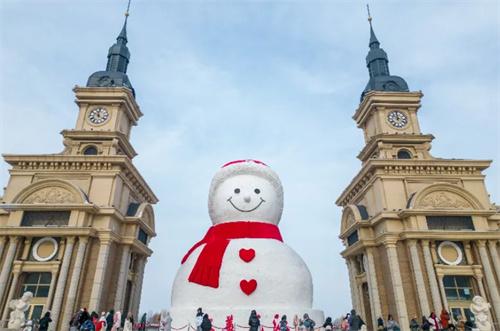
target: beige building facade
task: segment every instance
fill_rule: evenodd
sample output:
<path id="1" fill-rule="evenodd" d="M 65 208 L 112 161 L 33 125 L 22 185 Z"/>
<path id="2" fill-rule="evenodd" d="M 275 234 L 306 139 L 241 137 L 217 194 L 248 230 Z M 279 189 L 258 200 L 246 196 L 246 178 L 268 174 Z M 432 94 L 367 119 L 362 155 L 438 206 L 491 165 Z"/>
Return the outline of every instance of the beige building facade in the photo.
<path id="1" fill-rule="evenodd" d="M 11 167 L 9 180 L 0 202 L 0 312 L 3 325 L 9 318 L 9 301 L 27 291 L 33 292 L 34 296 L 28 315 L 36 320 L 46 311 L 52 311 L 52 330 L 66 330 L 73 314 L 82 307 L 98 312 L 112 309 L 138 314 L 145 265 L 152 251 L 148 246 L 155 233 L 154 204 L 159 201 L 132 162 L 136 153 L 129 141 L 131 130 L 142 115 L 126 73 L 129 56 L 125 24 L 116 42 L 109 50 L 107 69 L 91 75 L 86 87 L 74 87 L 78 112 L 75 128 L 62 131 L 64 150 L 57 154 L 33 155 L 3 155 L 4 159 Z"/>
<path id="2" fill-rule="evenodd" d="M 421 133 L 418 118 L 423 93 L 410 91 L 402 78 L 389 75 L 387 57 L 371 29 L 370 52 L 366 58 L 371 77 L 353 117 L 358 127 L 364 131 L 365 145 L 358 156 L 362 163 L 361 169 L 335 203 L 343 208 L 340 237 L 346 247 L 341 253 L 348 267 L 353 308 L 365 319 L 369 330 L 375 330 L 378 317 L 386 318 L 391 313 L 404 330 L 409 330 L 409 322 L 415 316 L 420 323 L 422 317 L 434 312 L 439 316 L 443 308 L 456 317 L 474 318 L 469 308 L 473 296 L 480 295 L 492 304 L 490 315 L 497 328 L 500 321 L 500 244 L 500 209 L 491 202 L 486 188 L 484 171 L 492 161 L 436 158 L 430 154 L 432 135 Z"/>

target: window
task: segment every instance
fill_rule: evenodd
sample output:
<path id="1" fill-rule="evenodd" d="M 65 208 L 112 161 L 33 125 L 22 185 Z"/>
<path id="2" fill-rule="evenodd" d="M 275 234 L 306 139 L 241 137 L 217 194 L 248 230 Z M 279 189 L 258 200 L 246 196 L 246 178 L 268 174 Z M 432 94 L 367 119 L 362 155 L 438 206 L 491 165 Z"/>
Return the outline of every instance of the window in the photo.
<path id="1" fill-rule="evenodd" d="M 131 202 L 128 207 L 127 209 L 126 216 L 135 216 L 140 205 L 139 203 Z"/>
<path id="2" fill-rule="evenodd" d="M 21 222 L 21 226 L 45 227 L 50 226 L 58 227 L 59 226 L 67 226 L 69 219 L 70 215 L 70 211 L 25 211 Z"/>
<path id="3" fill-rule="evenodd" d="M 400 159 L 411 159 L 412 157 L 411 153 L 408 150 L 404 149 L 400 149 L 397 154 L 397 158 Z"/>
<path id="4" fill-rule="evenodd" d="M 471 216 L 427 216 L 427 225 L 429 230 L 449 230 L 453 231 L 464 230 L 475 230 Z"/>
<path id="5" fill-rule="evenodd" d="M 471 283 L 471 276 L 443 276 L 443 283 L 445 290 L 446 296 L 448 300 L 453 301 L 468 300 L 466 301 L 472 300 L 473 295 L 474 295 Z"/>
<path id="6" fill-rule="evenodd" d="M 24 281 L 21 287 L 21 293 L 28 291 L 32 292 L 34 297 L 39 297 L 43 298 L 48 297 L 49 289 L 52 276 L 50 272 L 36 272 L 32 273 L 24 273 Z"/>
<path id="7" fill-rule="evenodd" d="M 98 151 L 96 147 L 94 146 L 89 146 L 85 148 L 83 154 L 86 155 L 97 155 L 98 153 Z"/>
<path id="8" fill-rule="evenodd" d="M 358 235 L 358 231 L 356 231 L 347 237 L 347 242 L 349 246 L 350 246 L 356 243 L 359 239 Z"/>
<path id="9" fill-rule="evenodd" d="M 139 229 L 138 238 L 138 240 L 142 242 L 143 244 L 147 245 L 148 236 L 146 232 L 142 229 Z"/>
<path id="10" fill-rule="evenodd" d="M 42 316 L 44 305 L 32 305 L 31 308 L 31 317 L 28 318 L 34 320 L 39 320 Z"/>

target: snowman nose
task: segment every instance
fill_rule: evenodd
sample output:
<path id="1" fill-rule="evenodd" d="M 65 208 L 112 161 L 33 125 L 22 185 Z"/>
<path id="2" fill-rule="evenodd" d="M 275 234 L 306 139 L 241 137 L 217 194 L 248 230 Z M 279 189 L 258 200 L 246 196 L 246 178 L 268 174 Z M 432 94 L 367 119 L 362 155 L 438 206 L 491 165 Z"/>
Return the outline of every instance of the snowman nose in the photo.
<path id="1" fill-rule="evenodd" d="M 249 196 L 245 196 L 244 199 L 245 202 L 248 203 L 251 201 L 251 197 Z"/>

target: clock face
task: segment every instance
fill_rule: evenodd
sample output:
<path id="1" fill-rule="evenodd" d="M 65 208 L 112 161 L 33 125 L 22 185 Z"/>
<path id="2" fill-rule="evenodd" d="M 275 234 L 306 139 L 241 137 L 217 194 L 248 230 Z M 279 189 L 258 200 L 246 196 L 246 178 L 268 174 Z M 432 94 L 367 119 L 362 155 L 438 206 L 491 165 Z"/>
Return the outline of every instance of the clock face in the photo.
<path id="1" fill-rule="evenodd" d="M 103 107 L 99 107 L 92 110 L 88 113 L 88 120 L 93 124 L 103 124 L 109 118 L 109 114 L 107 110 Z"/>
<path id="2" fill-rule="evenodd" d="M 401 128 L 405 127 L 408 123 L 408 118 L 403 112 L 399 111 L 392 111 L 388 114 L 387 119 L 391 125 L 397 128 Z"/>

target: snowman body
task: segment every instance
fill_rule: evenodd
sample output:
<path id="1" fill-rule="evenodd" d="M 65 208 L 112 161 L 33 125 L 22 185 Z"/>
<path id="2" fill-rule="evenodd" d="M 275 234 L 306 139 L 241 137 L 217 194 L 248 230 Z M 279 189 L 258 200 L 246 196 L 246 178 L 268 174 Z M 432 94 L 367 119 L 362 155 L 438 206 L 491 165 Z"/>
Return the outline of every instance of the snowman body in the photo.
<path id="1" fill-rule="evenodd" d="M 305 308 L 312 306 L 312 282 L 310 273 L 306 265 L 297 253 L 285 244 L 277 240 L 269 239 L 232 239 L 225 252 L 220 273 L 219 288 L 204 286 L 186 281 L 203 247 L 199 247 L 180 268 L 175 279 L 172 295 L 172 301 L 176 307 L 207 307 L 224 307 L 228 305 L 238 305 L 253 309 L 253 307 L 267 307 L 284 308 L 292 306 Z M 241 281 L 246 281 L 248 285 L 242 289 Z M 252 290 L 252 280 L 255 280 L 256 287 Z M 239 255 L 242 253 L 247 262 Z M 253 258 L 248 260 L 253 254 Z"/>
<path id="2" fill-rule="evenodd" d="M 214 325 L 222 327 L 227 316 L 232 314 L 236 325 L 247 326 L 250 311 L 254 309 L 261 315 L 261 324 L 270 325 L 275 314 L 287 314 L 290 318 L 308 313 L 318 323 L 322 323 L 324 313 L 312 309 L 313 289 L 311 274 L 301 257 L 282 241 L 277 226 L 281 217 L 283 206 L 283 191 L 278 176 L 266 165 L 258 161 L 247 160 L 230 163 L 220 169 L 212 181 L 209 197 L 209 211 L 213 226 L 207 235 L 213 230 L 223 230 L 229 227 L 244 228 L 245 231 L 222 238 L 215 236 L 216 240 L 228 242 L 221 254 L 216 254 L 221 262 L 217 272 L 217 282 L 207 282 L 205 275 L 214 271 L 213 264 L 194 272 L 200 262 L 212 261 L 215 256 L 203 253 L 205 248 L 211 244 L 211 240 L 206 237 L 187 254 L 178 272 L 172 288 L 171 312 L 175 327 L 181 327 L 186 324 L 194 324 L 194 316 L 197 308 L 201 307 L 213 320 Z M 192 277 L 195 273 L 200 277 Z"/>

